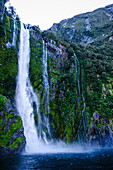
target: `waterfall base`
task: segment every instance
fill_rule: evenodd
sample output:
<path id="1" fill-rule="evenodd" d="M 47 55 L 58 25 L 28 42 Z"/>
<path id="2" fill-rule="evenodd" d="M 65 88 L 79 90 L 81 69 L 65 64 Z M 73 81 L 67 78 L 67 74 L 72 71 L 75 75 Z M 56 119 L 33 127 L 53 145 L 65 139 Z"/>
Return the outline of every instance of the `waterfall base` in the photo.
<path id="1" fill-rule="evenodd" d="M 100 149 L 100 147 L 96 148 L 98 147 L 93 147 L 93 148 L 89 145 L 85 144 L 83 145 L 75 143 L 67 144 L 66 143 L 62 141 L 50 142 L 47 144 L 45 144 L 41 139 L 39 142 L 32 147 L 32 149 L 30 148 L 31 149 L 27 148 L 28 149 L 24 152 L 22 153 L 25 154 L 37 154 L 41 153 L 39 154 L 46 153 L 81 153 L 90 152 L 94 150 L 95 149 Z"/>

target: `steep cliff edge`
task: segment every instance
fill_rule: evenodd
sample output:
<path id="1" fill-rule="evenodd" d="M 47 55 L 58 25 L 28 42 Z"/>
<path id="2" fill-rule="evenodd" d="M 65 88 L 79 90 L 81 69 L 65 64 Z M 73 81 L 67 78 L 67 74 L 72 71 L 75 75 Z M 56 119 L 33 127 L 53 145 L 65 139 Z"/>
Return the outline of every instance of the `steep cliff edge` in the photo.
<path id="1" fill-rule="evenodd" d="M 86 45 L 91 43 L 95 43 L 95 42 L 99 44 L 106 38 L 108 38 L 108 39 L 113 36 L 113 4 L 106 6 L 105 8 L 101 8 L 94 11 L 74 16 L 73 18 L 66 19 L 61 21 L 60 23 L 55 24 L 48 30 L 53 32 L 57 35 L 65 39 L 66 40 L 75 42 L 79 44 Z"/>

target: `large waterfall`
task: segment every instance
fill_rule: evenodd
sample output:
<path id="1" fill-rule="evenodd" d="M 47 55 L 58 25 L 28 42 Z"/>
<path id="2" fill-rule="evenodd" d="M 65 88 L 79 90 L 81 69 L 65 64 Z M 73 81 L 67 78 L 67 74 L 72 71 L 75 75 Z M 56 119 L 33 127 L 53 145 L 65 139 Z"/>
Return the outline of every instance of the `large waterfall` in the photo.
<path id="1" fill-rule="evenodd" d="M 25 28 L 24 27 L 23 23 L 21 23 L 20 42 L 19 52 L 18 67 L 17 87 L 16 90 L 16 101 L 17 109 L 22 119 L 24 128 L 24 131 L 26 139 L 26 151 L 28 151 L 28 152 L 33 150 L 33 148 L 36 149 L 36 146 L 39 141 L 39 140 L 41 137 L 41 119 L 39 111 L 39 101 L 35 93 L 34 92 L 29 79 L 29 68 L 30 54 L 29 35 L 29 30 Z M 35 104 L 35 109 L 38 115 L 38 130 L 36 129 L 35 124 L 34 117 L 33 104 Z"/>
<path id="2" fill-rule="evenodd" d="M 29 31 L 23 23 L 21 23 L 20 40 L 19 54 L 18 63 L 18 74 L 17 78 L 16 97 L 15 96 L 16 101 L 17 111 L 18 111 L 22 119 L 24 128 L 24 132 L 26 139 L 26 146 L 25 151 L 28 153 L 46 153 L 67 152 L 75 152 L 75 150 L 78 152 L 84 151 L 82 150 L 84 149 L 79 146 L 74 144 L 72 145 L 68 145 L 63 142 L 59 140 L 58 143 L 56 140 L 54 144 L 54 142 L 51 138 L 50 128 L 49 121 L 49 85 L 47 67 L 47 45 L 43 40 L 43 54 L 42 58 L 43 70 L 43 80 L 45 101 L 45 113 L 42 114 L 44 115 L 40 115 L 39 106 L 39 100 L 33 89 L 33 88 L 30 82 L 29 75 L 29 66 L 30 56 Z M 38 127 L 35 126 L 35 123 L 34 114 L 37 114 L 38 120 Z M 79 87 L 79 75 L 78 77 L 78 89 Z M 79 69 L 76 69 L 76 74 L 78 70 Z M 80 90 L 79 88 L 79 92 L 80 94 Z"/>

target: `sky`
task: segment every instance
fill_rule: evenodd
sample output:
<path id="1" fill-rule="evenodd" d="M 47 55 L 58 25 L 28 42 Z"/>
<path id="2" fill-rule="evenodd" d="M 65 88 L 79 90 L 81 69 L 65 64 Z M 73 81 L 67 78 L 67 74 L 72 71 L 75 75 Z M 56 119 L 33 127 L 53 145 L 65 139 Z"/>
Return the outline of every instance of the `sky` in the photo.
<path id="1" fill-rule="evenodd" d="M 79 14 L 92 11 L 96 9 L 101 7 L 105 7 L 106 5 L 113 4 L 113 0 L 10 0 L 12 7 L 13 5 L 16 9 L 17 14 L 18 14 L 21 19 L 21 21 L 27 24 L 28 23 L 32 25 L 39 25 L 40 29 L 42 30 L 46 30 L 50 28 L 53 24 L 54 23 L 58 23 L 62 20 L 64 19 L 71 18 L 76 15 Z"/>

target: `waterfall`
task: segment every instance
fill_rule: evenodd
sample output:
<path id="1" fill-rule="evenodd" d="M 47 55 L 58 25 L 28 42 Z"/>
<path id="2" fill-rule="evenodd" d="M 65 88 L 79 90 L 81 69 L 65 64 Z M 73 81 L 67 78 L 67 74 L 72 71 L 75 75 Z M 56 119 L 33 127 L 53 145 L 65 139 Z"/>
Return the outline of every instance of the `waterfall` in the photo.
<path id="1" fill-rule="evenodd" d="M 47 129 L 48 137 L 51 138 L 50 126 L 49 119 L 50 108 L 49 107 L 49 88 L 48 73 L 48 68 L 47 70 L 48 65 L 48 61 L 47 48 L 47 43 L 44 42 L 44 39 L 43 41 L 43 53 L 42 57 L 43 73 L 43 79 L 44 95 L 44 109 L 43 120 L 45 128 Z M 47 138 L 45 132 L 43 132 L 43 135 L 46 142 L 47 144 Z"/>
<path id="2" fill-rule="evenodd" d="M 41 138 L 41 117 L 39 111 L 39 102 L 38 98 L 34 92 L 29 79 L 29 68 L 30 54 L 29 35 L 29 30 L 25 28 L 23 23 L 21 23 L 20 40 L 19 54 L 18 65 L 18 74 L 17 78 L 16 97 L 16 103 L 17 109 L 22 119 L 24 128 L 24 132 L 26 139 L 26 151 L 28 152 L 32 152 L 32 150 L 37 148 L 37 144 L 39 143 L 39 139 Z M 33 105 L 35 105 L 35 109 L 38 115 L 38 130 L 37 130 L 35 125 L 34 114 Z"/>
<path id="3" fill-rule="evenodd" d="M 44 92 L 45 106 L 45 113 L 47 113 L 48 115 L 49 111 L 49 85 L 48 78 L 47 63 L 47 59 L 48 61 L 47 54 L 47 44 L 45 44 L 44 40 L 43 42 L 43 53 L 42 58 L 43 72 L 43 78 Z"/>
<path id="4" fill-rule="evenodd" d="M 80 83 L 80 79 L 79 70 L 80 66 L 79 61 L 75 53 L 74 56 L 75 60 L 75 64 L 76 68 L 75 66 L 76 72 L 76 76 L 78 87 L 78 92 L 80 98 L 81 92 Z"/>
<path id="5" fill-rule="evenodd" d="M 79 128 L 79 132 L 78 136 L 80 144 L 82 141 L 84 137 L 85 139 L 86 133 L 86 104 L 84 96 L 81 89 L 81 85 L 80 74 L 80 64 L 78 59 L 76 55 L 77 54 L 74 54 L 75 62 L 75 67 L 76 77 L 78 88 L 78 104 L 81 100 L 83 103 L 83 108 L 80 114 L 82 115 L 82 119 L 81 119 Z M 85 127 L 84 128 L 84 132 L 82 129 L 81 131 L 81 126 Z"/>
<path id="6" fill-rule="evenodd" d="M 49 87 L 48 74 L 47 65 L 48 67 L 47 60 L 47 45 L 43 40 L 43 53 L 42 57 L 43 71 L 43 75 L 44 95 L 44 102 L 45 104 L 44 111 L 43 115 L 40 115 L 39 108 L 39 100 L 33 89 L 33 88 L 30 82 L 29 75 L 29 70 L 30 54 L 30 50 L 29 37 L 30 39 L 29 30 L 23 25 L 25 24 L 21 23 L 20 40 L 19 52 L 18 63 L 18 73 L 17 80 L 16 95 L 15 95 L 17 111 L 18 111 L 22 119 L 23 123 L 24 130 L 24 134 L 26 138 L 26 147 L 25 149 L 27 153 L 36 153 L 49 152 L 47 153 L 54 152 L 73 152 L 73 147 L 71 146 L 66 145 L 64 142 L 60 141 L 54 143 L 54 142 L 51 137 L 49 119 L 49 111 L 50 113 L 49 104 Z M 37 114 L 38 120 L 38 127 L 36 127 L 35 122 L 34 115 Z M 81 93 L 79 84 L 80 82 L 79 73 L 77 78 L 79 93 Z M 84 101 L 84 109 L 82 110 L 82 114 L 84 114 L 85 106 L 85 98 Z M 76 69 L 76 75 L 78 71 L 78 66 Z"/>
<path id="7" fill-rule="evenodd" d="M 17 22 L 14 18 L 14 26 L 13 35 L 12 46 L 14 46 L 15 48 L 16 44 L 16 37 L 17 39 L 16 32 L 17 26 Z"/>

